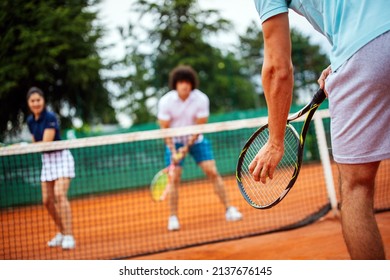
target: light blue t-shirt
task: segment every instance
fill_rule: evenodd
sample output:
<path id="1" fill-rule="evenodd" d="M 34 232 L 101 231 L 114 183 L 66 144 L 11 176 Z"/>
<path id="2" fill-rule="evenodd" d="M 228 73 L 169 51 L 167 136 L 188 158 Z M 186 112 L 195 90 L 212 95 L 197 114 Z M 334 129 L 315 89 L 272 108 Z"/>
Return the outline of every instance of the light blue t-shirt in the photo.
<path id="1" fill-rule="evenodd" d="M 390 30 L 390 0 L 294 0 L 290 1 L 286 0 L 254 0 L 258 12 L 262 23 L 271 17 L 281 13 L 288 12 L 288 8 L 290 8 L 307 19 L 312 24 L 315 29 L 321 33 L 328 39 L 332 46 L 330 57 L 333 72 L 338 69 L 341 65 L 363 46 L 378 36 Z"/>

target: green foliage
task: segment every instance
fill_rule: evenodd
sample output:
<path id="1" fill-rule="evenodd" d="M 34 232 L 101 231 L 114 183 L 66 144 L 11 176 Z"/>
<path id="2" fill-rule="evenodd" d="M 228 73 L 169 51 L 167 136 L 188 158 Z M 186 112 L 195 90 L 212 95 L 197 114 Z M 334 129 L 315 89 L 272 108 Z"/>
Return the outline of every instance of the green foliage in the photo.
<path id="1" fill-rule="evenodd" d="M 117 100 L 126 101 L 122 109 L 131 114 L 134 124 L 155 120 L 156 106 L 157 100 L 168 91 L 168 77 L 171 70 L 178 65 L 182 64 L 191 65 L 199 74 L 200 84 L 199 88 L 209 96 L 212 112 L 224 112 L 239 109 L 253 108 L 254 100 L 254 89 L 248 78 L 242 71 L 242 65 L 232 53 L 224 53 L 219 49 L 211 45 L 207 40 L 210 36 L 222 31 L 227 31 L 231 26 L 229 21 L 222 18 L 217 10 L 200 10 L 195 0 L 174 0 L 166 1 L 138 0 L 134 6 L 135 13 L 139 15 L 129 25 L 128 30 L 120 29 L 125 41 L 129 42 L 127 46 L 127 56 L 116 65 L 120 69 L 128 69 L 128 74 L 113 80 L 119 85 L 120 93 Z M 142 26 L 143 20 L 147 20 L 148 26 Z"/>
<path id="2" fill-rule="evenodd" d="M 114 79 L 120 90 L 117 100 L 123 104 L 122 110 L 130 114 L 135 124 L 155 121 L 156 105 L 159 98 L 168 91 L 168 77 L 171 70 L 178 65 L 183 64 L 191 65 L 199 74 L 200 82 L 200 89 L 210 97 L 211 113 L 222 113 L 238 110 L 258 108 L 267 106 L 261 85 L 260 73 L 263 60 L 263 50 L 264 44 L 261 30 L 254 22 L 249 26 L 246 33 L 240 37 L 240 44 L 234 53 L 213 46 L 208 40 L 212 36 L 228 30 L 232 27 L 229 21 L 221 17 L 217 10 L 200 10 L 194 0 L 175 0 L 165 1 L 139 0 L 133 5 L 134 13 L 138 15 L 129 25 L 128 29 L 120 29 L 123 38 L 127 43 L 127 56 L 117 64 L 118 69 L 127 69 L 126 75 Z M 319 47 L 310 43 L 309 38 L 302 35 L 295 30 L 291 30 L 291 37 L 293 45 L 292 57 L 295 68 L 295 100 L 305 92 L 311 93 L 321 72 L 329 63 L 327 57 L 321 53 Z"/>
<path id="3" fill-rule="evenodd" d="M 320 46 L 310 43 L 310 38 L 307 36 L 305 36 L 298 31 L 294 29 L 291 30 L 292 54 L 292 60 L 294 67 L 294 79 L 295 83 L 294 86 L 296 91 L 308 91 L 312 93 L 317 90 L 318 86 L 317 80 L 320 76 L 322 71 L 330 64 L 330 62 L 327 56 L 321 52 Z"/>
<path id="4" fill-rule="evenodd" d="M 34 86 L 40 87 L 44 90 L 48 104 L 56 113 L 61 114 L 62 128 L 71 126 L 71 118 L 78 117 L 87 122 L 101 121 L 106 123 L 115 120 L 114 111 L 110 105 L 108 93 L 99 72 L 104 67 L 98 53 L 97 41 L 102 37 L 103 31 L 94 22 L 96 18 L 96 13 L 90 8 L 99 1 L 49 0 L 2 0 L 0 4 L 0 139 L 6 135 L 19 130 L 28 112 L 25 95 L 29 87 Z"/>

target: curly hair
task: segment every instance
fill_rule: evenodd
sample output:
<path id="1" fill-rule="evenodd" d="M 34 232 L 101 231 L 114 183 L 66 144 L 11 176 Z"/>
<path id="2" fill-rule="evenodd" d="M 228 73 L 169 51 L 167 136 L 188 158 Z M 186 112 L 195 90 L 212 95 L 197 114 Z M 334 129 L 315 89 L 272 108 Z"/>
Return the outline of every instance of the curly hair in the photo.
<path id="1" fill-rule="evenodd" d="M 176 86 L 178 82 L 185 81 L 190 83 L 192 87 L 192 90 L 197 88 L 199 84 L 199 82 L 197 74 L 193 68 L 189 66 L 183 65 L 182 65 L 175 68 L 170 72 L 169 77 L 169 87 L 172 89 L 176 89 Z"/>

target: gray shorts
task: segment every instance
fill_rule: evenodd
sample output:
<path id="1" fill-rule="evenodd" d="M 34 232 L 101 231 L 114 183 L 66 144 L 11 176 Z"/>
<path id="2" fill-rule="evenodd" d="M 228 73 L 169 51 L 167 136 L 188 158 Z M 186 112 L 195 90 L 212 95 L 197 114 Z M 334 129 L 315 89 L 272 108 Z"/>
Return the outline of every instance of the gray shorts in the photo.
<path id="1" fill-rule="evenodd" d="M 328 93 L 331 122 L 331 135 L 333 155 L 336 162 L 346 164 L 355 164 L 373 162 L 390 158 L 390 35 L 390 31 L 373 40 L 358 51 L 345 63 L 328 77 L 326 81 L 326 89 Z"/>

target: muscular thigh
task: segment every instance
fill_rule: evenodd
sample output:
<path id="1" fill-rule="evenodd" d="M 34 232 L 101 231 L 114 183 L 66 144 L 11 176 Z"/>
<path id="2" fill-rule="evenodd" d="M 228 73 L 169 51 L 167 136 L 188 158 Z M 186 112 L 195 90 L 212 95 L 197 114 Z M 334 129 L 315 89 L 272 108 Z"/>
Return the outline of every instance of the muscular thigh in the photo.
<path id="1" fill-rule="evenodd" d="M 374 163 L 358 164 L 338 164 L 339 171 L 340 175 L 341 183 L 351 186 L 362 186 L 373 187 L 375 182 L 375 178 L 380 162 L 372 162 Z"/>

